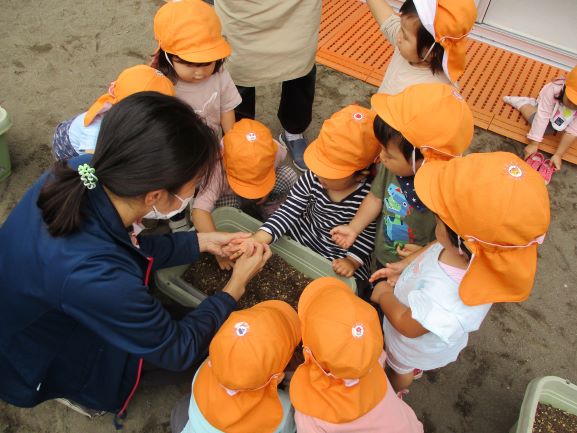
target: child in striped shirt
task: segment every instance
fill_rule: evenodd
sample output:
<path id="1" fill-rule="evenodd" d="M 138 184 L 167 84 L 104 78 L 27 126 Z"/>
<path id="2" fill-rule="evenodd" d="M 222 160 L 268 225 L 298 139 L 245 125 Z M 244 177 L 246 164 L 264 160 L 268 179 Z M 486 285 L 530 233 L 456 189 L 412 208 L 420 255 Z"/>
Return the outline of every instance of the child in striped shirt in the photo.
<path id="1" fill-rule="evenodd" d="M 360 235 L 354 247 L 347 250 L 336 245 L 331 238 L 330 231 L 335 225 L 346 224 L 352 219 L 364 198 L 369 193 L 371 185 L 371 168 L 380 151 L 380 146 L 373 132 L 372 126 L 375 115 L 368 109 L 352 104 L 334 114 L 331 118 L 324 122 L 318 138 L 310 144 L 304 154 L 305 162 L 310 169 L 303 174 L 291 190 L 286 201 L 260 228 L 251 239 L 258 242 L 271 243 L 286 234 L 332 261 L 333 270 L 341 276 L 367 280 L 369 275 L 370 257 L 373 248 L 375 235 L 375 223 L 369 224 Z"/>

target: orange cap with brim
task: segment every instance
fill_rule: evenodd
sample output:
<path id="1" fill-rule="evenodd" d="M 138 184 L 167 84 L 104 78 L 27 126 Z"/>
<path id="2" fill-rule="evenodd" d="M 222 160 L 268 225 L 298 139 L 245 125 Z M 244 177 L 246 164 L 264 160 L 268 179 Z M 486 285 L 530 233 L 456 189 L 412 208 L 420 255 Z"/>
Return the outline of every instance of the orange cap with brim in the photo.
<path id="1" fill-rule="evenodd" d="M 383 339 L 381 326 L 375 309 L 355 295 L 345 283 L 333 277 L 322 277 L 307 285 L 299 300 L 298 309 L 302 332 L 305 362 L 298 367 L 291 381 L 290 390 L 291 401 L 296 409 L 305 414 L 328 422 L 340 424 L 352 421 L 362 416 L 374 408 L 385 397 L 387 390 L 387 382 L 383 367 L 378 361 L 383 349 Z"/>
<path id="2" fill-rule="evenodd" d="M 95 102 L 88 110 L 84 119 L 84 125 L 87 126 L 91 124 L 96 116 L 107 105 L 113 105 L 123 99 L 133 94 L 146 91 L 153 91 L 174 97 L 175 91 L 172 82 L 161 72 L 149 66 L 143 65 L 138 65 L 133 67 L 124 69 L 115 81 L 111 83 L 107 93 L 99 97 Z"/>
<path id="3" fill-rule="evenodd" d="M 566 78 L 565 85 L 565 94 L 572 103 L 577 105 L 577 65 L 569 72 Z"/>
<path id="4" fill-rule="evenodd" d="M 202 0 L 180 0 L 168 2 L 159 9 L 154 18 L 154 33 L 161 49 L 170 54 L 175 55 L 188 62 L 199 63 L 210 62 L 226 58 L 231 54 L 231 47 L 221 35 L 221 23 L 213 8 Z"/>
<path id="5" fill-rule="evenodd" d="M 282 421 L 283 411 L 278 395 L 277 386 L 282 379 L 283 372 L 291 358 L 300 340 L 300 326 L 297 314 L 291 306 L 282 301 L 272 300 L 259 303 L 249 309 L 233 312 L 216 334 L 209 347 L 209 358 L 199 369 L 193 387 L 194 398 L 205 419 L 214 427 L 228 433 L 262 432 L 263 433 L 274 432 Z"/>
<path id="6" fill-rule="evenodd" d="M 414 4 L 421 22 L 426 29 L 443 48 L 444 52 L 442 64 L 445 74 L 451 82 L 456 82 L 465 70 L 466 60 L 467 36 L 473 27 L 477 17 L 477 9 L 474 0 L 414 0 Z"/>
<path id="7" fill-rule="evenodd" d="M 527 299 L 532 289 L 537 263 L 537 244 L 541 243 L 550 223 L 549 196 L 541 176 L 527 164 L 512 153 L 504 152 L 476 153 L 446 162 L 437 161 L 424 163 L 415 176 L 415 189 L 421 201 L 447 225 L 463 239 L 465 244 L 473 254 L 471 261 L 459 288 L 460 299 L 468 306 L 499 302 L 520 302 Z"/>
<path id="8" fill-rule="evenodd" d="M 376 115 L 370 110 L 357 105 L 350 105 L 335 113 L 323 123 L 318 138 L 309 144 L 304 154 L 304 160 L 309 169 L 318 176 L 329 179 L 340 179 L 345 178 L 371 165 L 380 152 L 380 145 L 373 131 L 373 122 Z"/>
<path id="9" fill-rule="evenodd" d="M 447 160 L 461 155 L 470 145 L 474 132 L 474 123 L 471 111 L 461 95 L 451 85 L 440 83 L 427 83 L 410 86 L 398 94 L 393 95 L 383 94 L 376 94 L 372 96 L 371 103 L 378 116 L 393 128 L 401 133 L 413 146 L 420 149 L 426 159 L 430 160 L 437 159 Z"/>
<path id="10" fill-rule="evenodd" d="M 225 135 L 223 139 L 223 163 L 225 168 L 227 179 L 232 190 L 241 197 L 248 199 L 256 199 L 264 197 L 271 192 L 276 181 L 275 168 L 275 162 L 279 144 L 273 139 L 270 130 L 263 124 L 255 120 L 245 118 L 236 123 Z"/>

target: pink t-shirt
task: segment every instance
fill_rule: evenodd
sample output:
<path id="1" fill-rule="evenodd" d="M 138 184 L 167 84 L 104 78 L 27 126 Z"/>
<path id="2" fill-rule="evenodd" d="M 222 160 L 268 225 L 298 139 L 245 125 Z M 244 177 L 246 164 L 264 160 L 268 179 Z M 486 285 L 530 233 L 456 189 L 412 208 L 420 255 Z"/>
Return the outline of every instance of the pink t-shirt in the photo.
<path id="1" fill-rule="evenodd" d="M 351 422 L 339 424 L 331 423 L 302 413 L 295 409 L 295 421 L 298 433 L 357 433 L 361 432 L 366 433 L 423 433 L 423 427 L 421 422 L 417 418 L 413 410 L 396 395 L 391 384 L 387 378 L 387 392 L 384 398 L 370 411 L 359 418 Z M 384 351 L 379 360 L 380 364 L 384 365 L 386 358 Z"/>
<path id="2" fill-rule="evenodd" d="M 200 209 L 209 212 L 213 211 L 216 202 L 223 194 L 234 194 L 230 187 L 222 164 L 219 162 L 215 168 L 211 171 L 212 175 L 210 181 L 205 187 L 192 202 L 192 209 Z M 280 165 L 287 155 L 287 149 L 280 143 L 274 140 L 278 147 L 275 159 L 275 169 Z M 221 141 L 221 148 L 222 146 L 222 139 Z"/>
<path id="3" fill-rule="evenodd" d="M 191 106 L 199 116 L 203 118 L 210 127 L 221 137 L 221 114 L 232 110 L 240 104 L 242 99 L 229 73 L 221 67 L 221 70 L 213 74 L 208 78 L 197 83 L 190 83 L 179 80 L 175 86 L 175 90 L 176 96 Z"/>
<path id="4" fill-rule="evenodd" d="M 539 94 L 538 100 L 538 108 L 533 120 L 530 131 L 527 135 L 528 139 L 538 142 L 542 141 L 546 129 L 549 123 L 558 102 L 556 98 L 562 90 L 565 81 L 562 79 L 557 79 L 543 87 Z M 577 117 L 575 117 L 572 122 L 563 131 L 577 137 Z"/>

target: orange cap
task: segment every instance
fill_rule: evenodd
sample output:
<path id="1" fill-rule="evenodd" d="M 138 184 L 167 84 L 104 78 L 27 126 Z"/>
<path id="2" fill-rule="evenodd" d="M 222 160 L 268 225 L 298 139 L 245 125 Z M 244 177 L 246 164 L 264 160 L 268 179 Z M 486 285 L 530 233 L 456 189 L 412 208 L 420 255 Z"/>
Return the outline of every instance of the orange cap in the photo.
<path id="1" fill-rule="evenodd" d="M 259 303 L 249 309 L 233 312 L 218 331 L 210 344 L 208 361 L 201 366 L 194 381 L 193 394 L 201 413 L 212 426 L 228 433 L 260 432 L 266 433 L 275 431 L 282 419 L 283 413 L 277 390 L 278 383 L 282 380 L 283 372 L 300 340 L 300 328 L 297 313 L 284 301 L 272 300 Z"/>
<path id="2" fill-rule="evenodd" d="M 275 160 L 279 145 L 272 137 L 270 130 L 263 124 L 255 120 L 245 118 L 236 123 L 225 135 L 223 139 L 223 163 L 225 168 L 227 179 L 232 190 L 241 197 L 249 199 L 257 199 L 266 196 L 273 188 L 276 181 L 275 168 Z"/>
<path id="3" fill-rule="evenodd" d="M 380 145 L 373 131 L 373 122 L 376 115 L 370 110 L 357 105 L 350 105 L 333 114 L 330 119 L 324 121 L 317 139 L 310 143 L 304 154 L 304 160 L 309 169 L 317 175 L 329 179 L 340 179 L 345 178 L 360 170 L 368 167 L 376 158 L 380 151 Z"/>
<path id="4" fill-rule="evenodd" d="M 474 131 L 474 123 L 471 111 L 461 95 L 451 85 L 439 83 L 429 83 L 410 86 L 397 95 L 381 94 L 372 95 L 371 103 L 378 116 L 382 118 L 387 124 L 398 131 L 415 147 L 420 149 L 426 159 L 449 159 L 461 155 L 470 145 Z"/>
<path id="5" fill-rule="evenodd" d="M 302 331 L 305 362 L 298 367 L 291 381 L 290 390 L 291 401 L 296 409 L 305 414 L 333 423 L 345 423 L 356 419 L 373 409 L 384 397 L 387 391 L 387 382 L 383 367 L 378 361 L 383 349 L 383 339 L 381 326 L 375 309 L 355 295 L 345 283 L 333 277 L 323 277 L 314 281 L 307 286 L 299 299 L 298 310 Z"/>
<path id="6" fill-rule="evenodd" d="M 565 85 L 565 93 L 567 97 L 573 104 L 577 104 L 577 65 L 569 72 L 566 78 Z"/>
<path id="7" fill-rule="evenodd" d="M 433 37 L 437 43 L 441 44 L 444 49 L 443 68 L 446 75 L 452 82 L 456 82 L 464 71 L 466 62 L 466 37 L 472 29 L 477 17 L 477 10 L 474 0 L 414 0 L 415 7 L 422 24 Z"/>
<path id="8" fill-rule="evenodd" d="M 446 162 L 437 161 L 425 163 L 415 175 L 415 189 L 423 203 L 464 240 L 465 244 L 474 255 L 459 288 L 460 297 L 466 305 L 477 305 L 496 302 L 519 302 L 527 299 L 532 289 L 537 261 L 537 244 L 542 242 L 550 221 L 548 193 L 541 176 L 527 164 L 515 155 L 507 152 L 476 153 Z"/>
<path id="9" fill-rule="evenodd" d="M 135 93 L 147 91 L 153 91 L 172 96 L 175 94 L 174 87 L 171 81 L 159 71 L 149 66 L 143 65 L 138 65 L 122 71 L 116 80 L 111 83 L 107 93 L 99 97 L 93 105 L 88 110 L 85 116 L 84 125 L 87 126 L 91 124 L 97 114 L 108 104 L 113 105 L 123 99 Z"/>
<path id="10" fill-rule="evenodd" d="M 210 62 L 226 58 L 231 54 L 231 47 L 221 35 L 221 23 L 213 8 L 201 0 L 180 0 L 169 2 L 162 6 L 155 15 L 154 22 L 154 28 L 155 38 L 158 42 L 161 49 L 170 54 L 176 55 L 185 61 L 199 63 Z"/>

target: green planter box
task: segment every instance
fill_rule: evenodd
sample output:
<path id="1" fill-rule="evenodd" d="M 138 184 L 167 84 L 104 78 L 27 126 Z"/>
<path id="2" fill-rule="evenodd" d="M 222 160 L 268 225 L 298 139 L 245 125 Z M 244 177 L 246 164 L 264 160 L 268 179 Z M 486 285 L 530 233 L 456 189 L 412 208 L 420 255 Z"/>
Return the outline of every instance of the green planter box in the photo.
<path id="1" fill-rule="evenodd" d="M 331 262 L 308 248 L 287 237 L 283 237 L 271 245 L 272 252 L 278 255 L 303 274 L 314 279 L 324 276 L 333 276 L 345 282 L 356 292 L 356 284 L 354 278 L 345 278 L 336 275 L 332 269 Z M 198 290 L 181 277 L 189 265 L 183 265 L 170 268 L 162 269 L 155 273 L 155 281 L 158 288 L 163 293 L 184 306 L 195 307 L 207 296 Z M 212 215 L 218 231 L 233 232 L 239 231 L 254 232 L 260 227 L 261 222 L 251 217 L 238 209 L 227 207 L 222 207 L 215 210 Z"/>
<path id="2" fill-rule="evenodd" d="M 577 416 L 577 386 L 567 380 L 554 376 L 547 376 L 534 379 L 528 385 L 525 393 L 518 420 L 509 433 L 532 433 L 537 405 L 539 403 L 547 404 L 556 408 Z"/>
<path id="3" fill-rule="evenodd" d="M 5 134 L 11 126 L 11 122 L 6 110 L 0 107 L 0 182 L 5 181 L 11 173 L 11 164 L 7 141 L 6 142 Z"/>

